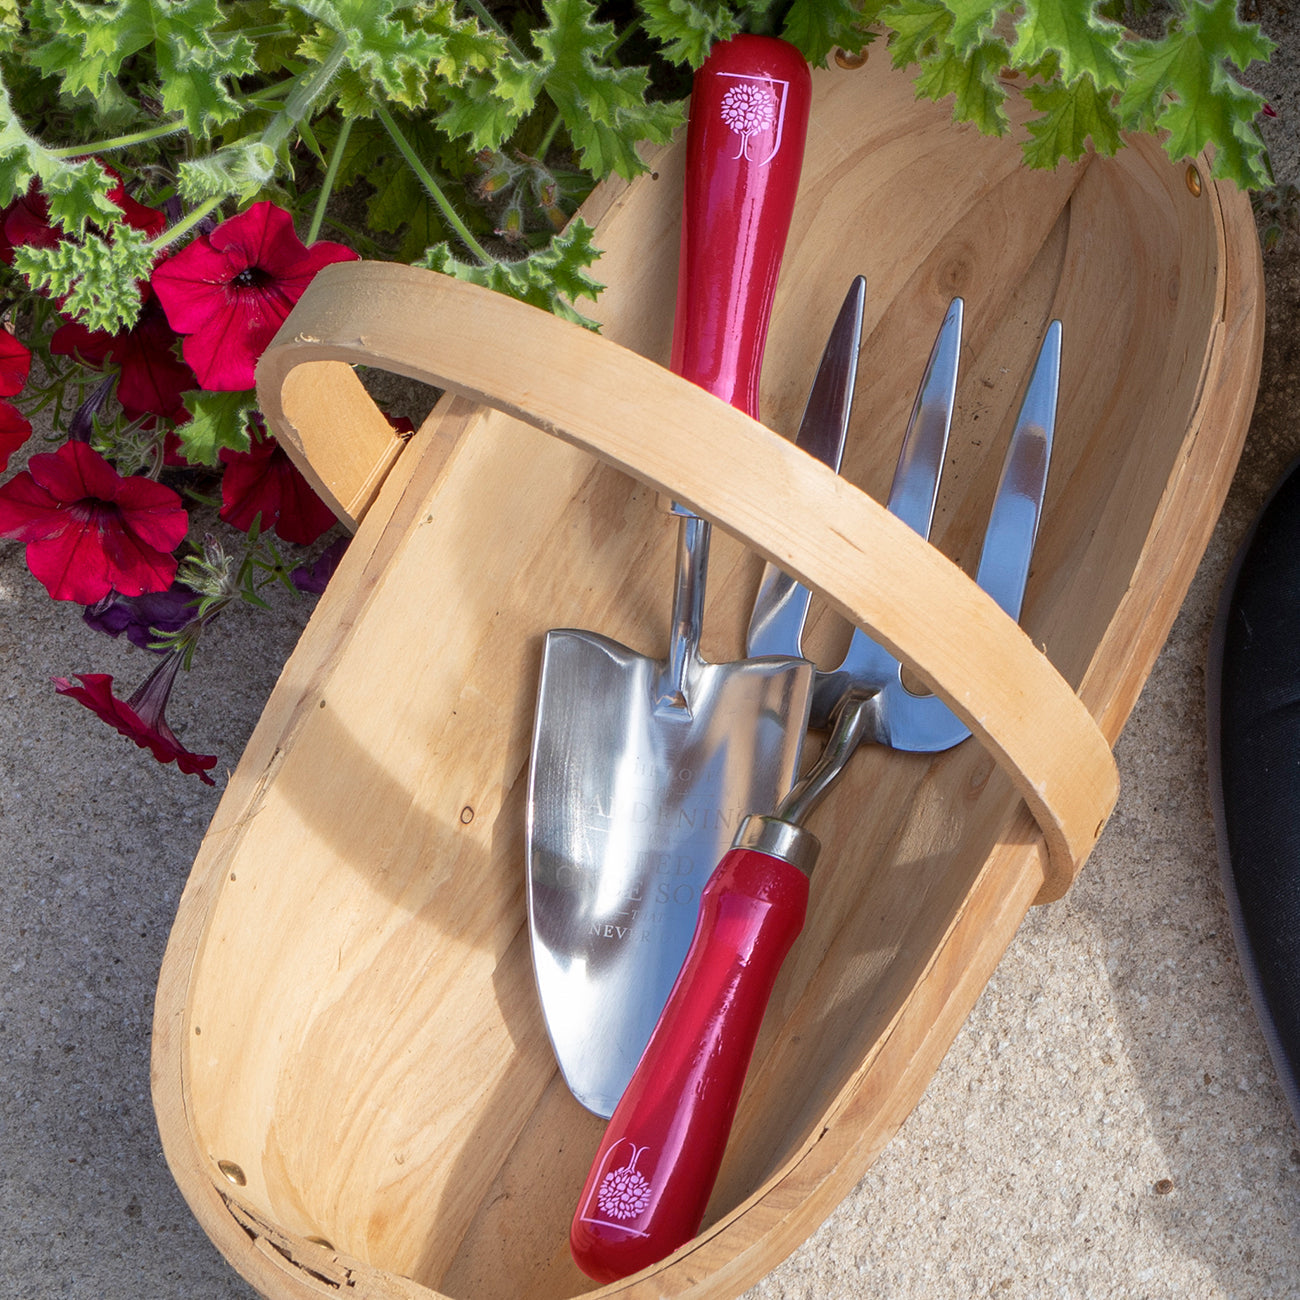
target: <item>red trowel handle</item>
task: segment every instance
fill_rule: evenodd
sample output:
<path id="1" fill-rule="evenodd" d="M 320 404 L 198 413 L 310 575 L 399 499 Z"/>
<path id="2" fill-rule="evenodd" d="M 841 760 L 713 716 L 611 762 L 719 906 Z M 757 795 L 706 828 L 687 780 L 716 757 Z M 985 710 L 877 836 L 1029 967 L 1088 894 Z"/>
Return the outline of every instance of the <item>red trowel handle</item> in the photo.
<path id="1" fill-rule="evenodd" d="M 757 419 L 758 381 L 774 294 L 801 171 L 809 112 L 811 79 L 804 57 L 791 45 L 776 38 L 742 35 L 716 46 L 695 76 L 689 118 L 684 209 L 672 362 L 672 370 Z"/>
<path id="2" fill-rule="evenodd" d="M 697 1233 L 715 1181 L 763 1015 L 783 960 L 804 924 L 809 890 L 807 874 L 782 859 L 751 849 L 731 849 L 702 891 L 699 919 L 685 963 L 636 1070 L 613 1115 L 590 1172 L 571 1227 L 570 1243 L 574 1259 L 587 1274 L 603 1284 L 625 1276 L 666 1256 Z"/>

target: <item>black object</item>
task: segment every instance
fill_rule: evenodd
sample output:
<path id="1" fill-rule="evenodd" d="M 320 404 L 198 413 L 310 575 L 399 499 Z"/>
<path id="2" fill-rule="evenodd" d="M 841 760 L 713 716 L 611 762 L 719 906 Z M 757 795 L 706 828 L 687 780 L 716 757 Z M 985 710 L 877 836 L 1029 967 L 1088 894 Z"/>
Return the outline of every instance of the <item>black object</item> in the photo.
<path id="1" fill-rule="evenodd" d="M 1295 462 L 1272 492 L 1242 547 L 1225 584 L 1211 645 L 1208 673 L 1209 764 L 1222 876 L 1240 959 L 1275 1066 L 1295 1119 L 1300 1123 L 1300 463 Z"/>

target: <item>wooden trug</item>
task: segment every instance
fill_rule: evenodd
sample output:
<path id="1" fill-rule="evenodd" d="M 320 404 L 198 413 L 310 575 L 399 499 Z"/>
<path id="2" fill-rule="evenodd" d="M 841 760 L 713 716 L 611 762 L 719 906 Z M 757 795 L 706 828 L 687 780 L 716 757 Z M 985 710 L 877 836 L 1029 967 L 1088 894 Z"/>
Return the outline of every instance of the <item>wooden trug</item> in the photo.
<path id="1" fill-rule="evenodd" d="M 767 350 L 759 425 L 668 374 L 681 181 L 679 148 L 658 152 L 647 177 L 599 190 L 586 207 L 603 250 L 602 338 L 485 292 L 402 266 L 349 263 L 321 273 L 261 362 L 258 394 L 273 429 L 357 533 L 228 784 L 183 896 L 160 978 L 154 1037 L 154 1100 L 167 1160 L 199 1220 L 236 1268 L 268 1297 L 734 1297 L 798 1245 L 848 1192 L 913 1106 L 1031 903 L 1060 896 L 1097 838 L 1116 794 L 1112 746 L 1174 619 L 1225 496 L 1252 409 L 1263 337 L 1260 258 L 1248 201 L 1197 161 L 1200 195 L 1151 140 L 1047 174 L 1022 168 L 1017 140 L 984 138 L 914 96 L 909 80 L 875 55 L 863 69 L 819 72 L 802 186 Z M 567 1224 L 601 1128 L 558 1079 L 533 985 L 524 904 L 524 792 L 541 638 L 550 626 L 591 627 L 656 657 L 665 648 L 675 529 L 656 502 L 663 490 L 716 520 L 704 654 L 714 662 L 738 658 L 763 556 L 776 559 L 826 593 L 815 620 L 817 654 L 831 656 L 847 637 L 846 612 L 894 648 L 971 723 L 976 738 L 936 758 L 864 749 L 813 824 L 824 846 L 804 930 L 778 982 L 703 1232 L 659 1267 L 597 1292 L 568 1260 Z M 969 582 L 1012 417 L 1043 330 L 1063 319 L 1064 359 L 1057 445 L 1021 631 Z M 880 509 L 928 346 L 953 294 L 967 301 L 962 377 L 933 550 Z M 821 347 L 852 274 L 867 276 L 869 305 L 843 482 L 788 445 Z M 351 369 L 381 367 L 451 389 L 409 443 L 396 438 Z"/>

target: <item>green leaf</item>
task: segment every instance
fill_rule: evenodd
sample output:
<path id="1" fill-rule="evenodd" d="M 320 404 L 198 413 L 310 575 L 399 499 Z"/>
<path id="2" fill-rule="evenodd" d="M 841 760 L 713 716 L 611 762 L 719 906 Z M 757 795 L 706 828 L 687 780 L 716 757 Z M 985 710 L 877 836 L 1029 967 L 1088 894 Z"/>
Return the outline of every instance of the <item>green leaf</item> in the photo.
<path id="1" fill-rule="evenodd" d="M 1048 52 L 1059 56 L 1062 79 L 1068 84 L 1087 74 L 1100 88 L 1115 88 L 1124 85 L 1126 70 L 1120 47 L 1125 35 L 1123 26 L 1097 16 L 1093 0 L 1026 0 L 1024 11 L 1016 25 L 1016 40 L 1011 51 L 1011 61 L 1016 67 L 1039 62 Z"/>
<path id="2" fill-rule="evenodd" d="M 724 0 L 641 0 L 639 6 L 643 16 L 642 25 L 648 34 L 663 45 L 666 58 L 677 63 L 685 63 L 694 69 L 702 64 L 714 42 L 728 39 L 740 30 L 739 21 Z"/>
<path id="3" fill-rule="evenodd" d="M 644 68 L 614 68 L 601 62 L 614 40 L 613 23 L 594 23 L 595 7 L 591 0 L 543 0 L 547 25 L 532 33 L 545 65 L 545 88 L 559 112 L 584 168 L 600 180 L 615 172 L 628 179 L 645 169 L 635 147 L 640 140 L 666 143 L 685 116 L 681 105 L 646 101 L 650 81 Z"/>
<path id="4" fill-rule="evenodd" d="M 499 149 L 533 108 L 544 77 L 538 66 L 506 55 L 494 68 L 491 76 L 471 76 L 460 84 L 446 84 L 439 88 L 444 106 L 437 119 L 440 126 L 451 138 L 466 138 L 472 150 Z"/>
<path id="5" fill-rule="evenodd" d="M 998 72 L 1007 64 L 1007 48 L 1001 41 L 990 41 L 976 47 L 963 58 L 950 48 L 923 61 L 915 79 L 918 96 L 939 100 L 951 94 L 954 98 L 953 115 L 957 121 L 972 121 L 984 134 L 1003 135 L 1009 124 L 1004 106 L 1006 94 L 997 79 Z"/>
<path id="6" fill-rule="evenodd" d="M 251 444 L 248 428 L 249 422 L 256 410 L 256 391 L 218 392 L 202 390 L 185 394 L 184 405 L 192 417 L 186 422 L 178 426 L 176 431 L 185 458 L 192 463 L 215 467 L 219 462 L 219 450 L 247 451 Z"/>
<path id="7" fill-rule="evenodd" d="M 43 73 L 60 76 L 64 93 L 72 97 L 85 93 L 99 100 L 111 100 L 115 80 L 127 59 L 151 47 L 164 109 L 182 115 L 191 134 L 204 139 L 214 127 L 243 113 L 232 88 L 238 79 L 256 72 L 252 43 L 243 35 L 219 33 L 224 19 L 218 0 L 112 0 L 94 5 L 83 0 L 37 0 L 31 7 L 30 25 L 39 39 L 28 56 Z"/>
<path id="8" fill-rule="evenodd" d="M 14 265 L 36 291 L 61 300 L 61 309 L 90 329 L 115 333 L 134 324 L 140 309 L 139 281 L 147 280 L 153 266 L 154 250 L 146 235 L 121 221 L 112 228 L 111 239 L 88 234 L 83 240 L 67 236 L 52 248 L 24 245 L 14 249 Z"/>
<path id="9" fill-rule="evenodd" d="M 1062 156 L 1073 163 L 1082 156 L 1090 139 L 1097 153 L 1113 156 L 1121 146 L 1120 125 L 1111 106 L 1112 95 L 1100 93 L 1090 76 L 1084 75 L 1068 86 L 1058 82 L 1043 86 L 1031 85 L 1024 92 L 1028 100 L 1043 115 L 1028 122 L 1027 128 L 1033 138 L 1024 147 L 1025 161 L 1029 166 L 1048 169 L 1055 167 Z"/>
<path id="10" fill-rule="evenodd" d="M 457 19 L 454 0 L 437 0 L 431 4 L 413 4 L 408 0 L 291 0 L 294 6 L 317 21 L 326 32 L 346 38 L 346 62 L 383 100 L 414 110 L 427 105 L 430 74 L 447 86 L 460 86 L 472 75 L 488 72 L 510 55 L 503 37 L 482 29 L 475 19 Z M 332 40 L 318 36 L 303 43 L 302 53 L 319 60 Z"/>
<path id="11" fill-rule="evenodd" d="M 486 266 L 468 263 L 455 258 L 446 243 L 430 247 L 417 264 L 502 293 L 589 328 L 597 329 L 596 323 L 576 310 L 572 303 L 579 298 L 595 299 L 602 287 L 587 271 L 600 255 L 591 243 L 593 228 L 579 219 L 552 240 L 548 248 L 525 259 L 513 262 L 498 261 Z"/>
<path id="12" fill-rule="evenodd" d="M 1119 117 L 1126 129 L 1167 130 L 1166 151 L 1175 160 L 1196 155 L 1208 144 L 1216 146 L 1212 175 L 1232 179 L 1242 187 L 1264 187 L 1272 181 L 1265 147 L 1252 122 L 1264 104 L 1263 97 L 1241 85 L 1228 70 L 1229 62 L 1244 71 L 1255 59 L 1267 59 L 1275 47 L 1256 24 L 1242 24 L 1236 16 L 1235 0 L 1187 0 L 1183 18 L 1172 24 L 1164 39 L 1133 41 L 1129 47 L 1132 73 L 1119 98 Z"/>
<path id="13" fill-rule="evenodd" d="M 953 15 L 954 21 L 950 34 L 950 40 L 957 50 L 963 53 L 984 42 L 992 33 L 995 23 L 1006 8 L 1004 0 L 944 0 L 944 7 Z"/>
<path id="14" fill-rule="evenodd" d="M 244 203 L 253 200 L 273 178 L 277 169 L 276 152 L 256 137 L 250 137 L 204 156 L 183 162 L 178 167 L 178 185 L 183 198 L 194 205 L 213 198 L 236 196 Z"/>
<path id="15" fill-rule="evenodd" d="M 893 33 L 889 46 L 892 65 L 900 69 L 933 57 L 948 59 L 956 56 L 950 37 L 954 23 L 952 11 L 939 0 L 898 0 L 882 11 L 881 19 Z"/>
<path id="16" fill-rule="evenodd" d="M 838 47 L 852 54 L 859 54 L 870 38 L 862 22 L 862 6 L 854 0 L 794 0 L 787 13 L 781 35 L 799 48 L 809 62 L 816 66 L 824 66 L 831 51 Z"/>

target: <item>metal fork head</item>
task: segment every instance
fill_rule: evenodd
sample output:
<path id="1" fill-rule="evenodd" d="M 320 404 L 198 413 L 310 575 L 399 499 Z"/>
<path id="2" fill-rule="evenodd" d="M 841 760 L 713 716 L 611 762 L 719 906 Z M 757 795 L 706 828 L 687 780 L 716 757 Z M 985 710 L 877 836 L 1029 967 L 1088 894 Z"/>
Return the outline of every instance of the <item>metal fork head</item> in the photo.
<path id="1" fill-rule="evenodd" d="M 1013 618 L 1018 620 L 1043 503 L 1055 421 L 1060 368 L 1061 325 L 1054 320 L 1047 330 L 1012 433 L 984 539 L 975 581 Z M 965 740 L 970 731 L 938 697 L 908 689 L 900 662 L 860 629 L 855 631 L 843 662 L 837 668 L 816 673 L 811 726 L 825 727 L 845 695 L 868 696 L 869 734 L 878 743 L 910 752 L 941 752 Z M 911 413 L 889 497 L 888 508 L 924 537 L 929 535 L 940 483 L 955 399 L 963 303 L 955 298 L 936 339 Z M 803 618 L 792 633 L 793 644 L 779 646 L 763 638 L 758 618 L 751 624 L 750 653 L 801 654 Z"/>

